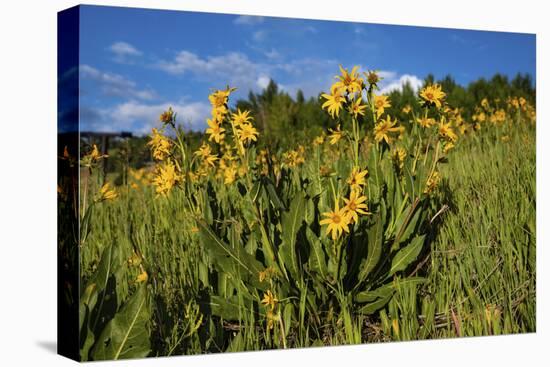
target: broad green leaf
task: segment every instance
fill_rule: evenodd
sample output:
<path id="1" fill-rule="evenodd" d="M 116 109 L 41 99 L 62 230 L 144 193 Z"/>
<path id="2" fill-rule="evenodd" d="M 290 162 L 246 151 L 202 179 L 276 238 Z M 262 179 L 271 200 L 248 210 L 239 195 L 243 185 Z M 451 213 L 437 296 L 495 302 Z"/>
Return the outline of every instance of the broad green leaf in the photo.
<path id="1" fill-rule="evenodd" d="M 96 304 L 98 297 L 97 287 L 95 283 L 90 283 L 85 289 L 83 294 L 80 299 L 79 320 L 79 330 L 83 330 L 82 329 L 87 312 L 93 310 Z"/>
<path id="2" fill-rule="evenodd" d="M 209 190 L 203 190 L 203 204 L 204 206 L 203 211 L 203 215 L 206 221 L 209 225 L 212 225 L 213 221 L 213 214 L 212 209 L 210 203 L 210 197 L 208 191 Z"/>
<path id="3" fill-rule="evenodd" d="M 284 331 L 285 337 L 287 336 L 289 332 L 292 325 L 292 321 L 294 317 L 294 307 L 292 303 L 287 303 L 284 307 L 283 315 Z"/>
<path id="4" fill-rule="evenodd" d="M 118 256 L 115 250 L 114 246 L 110 245 L 105 247 L 102 253 L 101 259 L 96 271 L 89 279 L 87 285 L 84 289 L 85 291 L 92 284 L 94 284 L 98 292 L 104 291 L 107 286 L 110 277 L 118 270 L 119 266 Z"/>
<path id="5" fill-rule="evenodd" d="M 257 201 L 262 189 L 263 185 L 261 180 L 257 180 L 254 184 L 250 192 L 250 196 L 251 196 L 253 202 L 255 202 Z"/>
<path id="6" fill-rule="evenodd" d="M 360 303 L 371 302 L 391 296 L 395 291 L 394 287 L 390 284 L 378 288 L 374 290 L 364 291 L 359 293 L 355 296 L 355 300 Z"/>
<path id="7" fill-rule="evenodd" d="M 312 199 L 306 199 L 305 208 L 305 220 L 308 225 L 312 224 L 315 218 L 315 207 L 314 203 Z"/>
<path id="8" fill-rule="evenodd" d="M 373 290 L 359 292 L 355 297 L 355 300 L 360 303 L 368 302 L 372 302 L 378 299 L 387 297 L 388 293 L 392 293 L 401 287 L 412 285 L 422 284 L 426 282 L 426 278 L 420 277 L 410 277 L 412 278 L 399 279 Z"/>
<path id="9" fill-rule="evenodd" d="M 420 220 L 424 220 L 427 212 L 422 209 L 418 202 L 416 202 L 408 206 L 406 210 L 403 211 L 397 221 L 395 228 L 395 237 L 394 241 L 392 245 L 392 251 L 399 249 L 399 245 L 403 242 L 407 241 L 413 233 L 416 228 Z"/>
<path id="10" fill-rule="evenodd" d="M 392 264 L 389 272 L 388 277 L 394 274 L 399 271 L 406 269 L 410 264 L 416 260 L 422 249 L 426 235 L 422 235 L 414 238 L 409 244 L 398 251 L 392 260 Z"/>
<path id="11" fill-rule="evenodd" d="M 279 256 L 284 261 L 285 266 L 296 280 L 301 276 L 298 264 L 296 246 L 296 238 L 299 230 L 303 223 L 305 214 L 305 205 L 306 201 L 301 193 L 295 196 L 291 203 L 288 211 L 282 214 L 282 234 L 282 243 L 279 249 Z"/>
<path id="12" fill-rule="evenodd" d="M 393 296 L 394 291 L 389 291 L 381 298 L 379 298 L 375 301 L 367 304 L 359 309 L 359 313 L 366 315 L 368 315 L 372 314 L 377 311 L 383 307 L 390 301 L 392 296 Z"/>
<path id="13" fill-rule="evenodd" d="M 355 300 L 360 303 L 367 302 L 367 304 L 359 309 L 359 312 L 366 315 L 371 314 L 379 310 L 389 302 L 398 288 L 406 286 L 422 284 L 426 282 L 426 278 L 418 277 L 409 278 L 396 280 L 389 284 L 380 287 L 374 290 L 366 291 L 358 293 L 355 297 Z"/>
<path id="14" fill-rule="evenodd" d="M 277 193 L 275 186 L 269 178 L 265 177 L 263 178 L 265 187 L 269 197 L 270 201 L 275 209 L 283 210 L 287 210 L 284 204 Z"/>
<path id="15" fill-rule="evenodd" d="M 416 193 L 414 185 L 414 180 L 415 180 L 411 173 L 409 166 L 410 165 L 406 165 L 405 168 L 404 180 L 405 184 L 405 189 L 408 194 L 409 194 L 409 197 L 416 197 Z"/>
<path id="16" fill-rule="evenodd" d="M 138 289 L 123 306 L 121 309 L 107 325 L 98 338 L 92 351 L 92 356 L 94 360 L 114 360 L 130 358 L 144 358 L 150 353 L 149 324 L 150 315 L 146 285 L 141 285 Z"/>
<path id="17" fill-rule="evenodd" d="M 92 202 L 88 207 L 85 212 L 83 217 L 80 223 L 80 242 L 82 243 L 86 242 L 86 240 L 91 230 L 91 228 L 90 224 L 92 216 L 94 209 L 94 203 Z"/>
<path id="18" fill-rule="evenodd" d="M 227 274 L 231 274 L 235 279 L 239 279 L 243 276 L 254 285 L 259 286 L 258 281 L 259 272 L 263 270 L 263 265 L 251 255 L 246 252 L 243 246 L 239 243 L 233 248 L 221 240 L 214 232 L 212 228 L 203 221 L 199 219 L 198 224 L 200 231 L 203 244 L 208 252 L 213 263 L 217 266 L 219 270 Z"/>
<path id="19" fill-rule="evenodd" d="M 118 252 L 114 245 L 108 245 L 103 251 L 100 262 L 96 271 L 90 278 L 84 290 L 85 293 L 93 283 L 97 294 L 97 305 L 92 309 L 90 306 L 90 328 L 95 332 L 102 330 L 106 322 L 113 317 L 120 305 L 121 299 L 117 296 L 119 293 L 117 289 L 117 273 L 120 277 L 122 267 L 120 264 Z"/>
<path id="20" fill-rule="evenodd" d="M 310 246 L 311 251 L 309 260 L 310 269 L 320 274 L 323 279 L 326 279 L 327 274 L 328 270 L 324 251 L 320 240 L 312 230 L 307 226 L 305 232 L 307 240 Z"/>
<path id="21" fill-rule="evenodd" d="M 383 219 L 378 215 L 374 224 L 370 229 L 367 234 L 367 258 L 362 261 L 360 269 L 358 276 L 358 281 L 363 282 L 368 276 L 376 266 L 379 262 L 381 257 L 383 244 Z"/>
<path id="22" fill-rule="evenodd" d="M 426 215 L 426 211 L 423 211 L 422 208 L 418 208 L 416 212 L 408 222 L 404 230 L 399 232 L 400 234 L 399 238 L 396 239 L 397 244 L 407 241 L 417 228 L 418 222 L 423 223 L 422 222 Z"/>

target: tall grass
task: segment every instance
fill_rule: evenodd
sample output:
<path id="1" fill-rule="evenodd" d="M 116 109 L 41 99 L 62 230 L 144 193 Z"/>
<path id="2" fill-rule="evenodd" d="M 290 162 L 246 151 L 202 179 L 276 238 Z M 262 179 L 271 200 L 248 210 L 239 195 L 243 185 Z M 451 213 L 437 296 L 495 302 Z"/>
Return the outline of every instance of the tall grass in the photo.
<path id="1" fill-rule="evenodd" d="M 444 194 L 450 209 L 440 216 L 442 224 L 426 257 L 426 268 L 422 271 L 427 274 L 429 281 L 421 291 L 420 297 L 406 289 L 402 290 L 389 306 L 389 311 L 382 316 L 385 333 L 393 340 L 408 340 L 422 338 L 438 338 L 532 332 L 536 330 L 535 272 L 536 234 L 535 130 L 518 127 L 504 140 L 496 134 L 489 133 L 466 141 L 457 150 L 443 170 L 448 180 Z M 399 323 L 399 333 L 392 328 L 391 323 Z"/>

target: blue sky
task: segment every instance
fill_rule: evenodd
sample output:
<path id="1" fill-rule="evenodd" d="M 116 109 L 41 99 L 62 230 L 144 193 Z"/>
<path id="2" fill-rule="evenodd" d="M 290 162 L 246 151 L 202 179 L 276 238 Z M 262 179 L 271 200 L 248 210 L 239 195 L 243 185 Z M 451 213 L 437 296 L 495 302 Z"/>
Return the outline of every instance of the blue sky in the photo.
<path id="1" fill-rule="evenodd" d="M 260 92 L 271 78 L 292 95 L 300 88 L 308 98 L 328 89 L 340 65 L 350 68 L 354 65 L 379 70 L 385 78 L 381 86 L 384 93 L 408 81 L 416 88 L 429 72 L 440 78 L 450 73 L 458 83 L 465 84 L 480 77 L 489 78 L 498 71 L 512 77 L 518 72 L 529 73 L 535 78 L 535 35 L 526 34 L 399 26 L 344 22 L 309 20 L 110 7 L 82 6 L 80 21 L 80 121 L 82 130 L 111 131 L 130 131 L 142 135 L 158 124 L 158 115 L 170 105 L 178 112 L 178 121 L 191 129 L 202 130 L 210 110 L 207 97 L 211 90 L 223 88 L 228 84 L 238 88 L 234 98 L 246 97 L 250 89 Z"/>

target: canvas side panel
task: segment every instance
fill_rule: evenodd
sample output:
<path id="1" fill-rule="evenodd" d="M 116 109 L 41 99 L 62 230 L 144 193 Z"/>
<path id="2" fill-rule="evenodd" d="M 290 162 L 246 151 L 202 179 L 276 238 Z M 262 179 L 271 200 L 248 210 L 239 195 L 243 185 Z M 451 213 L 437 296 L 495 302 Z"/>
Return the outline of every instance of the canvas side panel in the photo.
<path id="1" fill-rule="evenodd" d="M 58 353 L 66 357 L 80 361 L 79 352 L 79 237 L 79 93 L 79 7 L 74 7 L 58 13 L 58 145 L 57 149 L 58 157 L 58 249 L 58 268 L 57 343 Z"/>

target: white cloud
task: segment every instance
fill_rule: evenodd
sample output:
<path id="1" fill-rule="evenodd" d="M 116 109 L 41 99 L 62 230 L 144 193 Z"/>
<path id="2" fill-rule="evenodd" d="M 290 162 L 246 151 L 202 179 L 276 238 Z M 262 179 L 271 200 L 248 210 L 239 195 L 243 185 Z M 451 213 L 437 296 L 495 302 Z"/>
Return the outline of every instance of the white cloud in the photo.
<path id="1" fill-rule="evenodd" d="M 264 89 L 269 85 L 270 79 L 269 77 L 265 75 L 260 75 L 262 76 L 259 76 L 256 82 L 257 86 L 261 89 L 263 90 Z"/>
<path id="2" fill-rule="evenodd" d="M 128 79 L 118 74 L 101 71 L 88 65 L 80 65 L 79 71 L 80 75 L 84 82 L 89 81 L 96 84 L 104 95 L 126 98 L 134 98 L 144 100 L 151 100 L 156 98 L 156 93 L 150 89 L 139 89 L 134 81 Z M 84 83 L 84 89 L 86 86 Z"/>
<path id="3" fill-rule="evenodd" d="M 254 41 L 259 42 L 265 41 L 265 40 L 267 37 L 267 31 L 263 30 L 259 30 L 259 31 L 254 32 L 252 37 Z"/>
<path id="4" fill-rule="evenodd" d="M 179 101 L 154 104 L 149 104 L 136 101 L 129 101 L 118 104 L 110 108 L 100 109 L 94 109 L 86 106 L 82 107 L 89 112 L 86 116 L 81 116 L 81 122 L 85 129 L 89 129 L 95 131 L 110 132 L 131 131 L 138 135 L 150 133 L 152 127 L 160 127 L 159 115 L 170 107 L 177 113 L 177 122 L 188 129 L 197 130 L 201 130 L 205 128 L 205 121 L 210 112 L 210 105 L 205 102 L 189 102 L 184 99 Z"/>
<path id="5" fill-rule="evenodd" d="M 307 26 L 305 29 L 306 32 L 314 33 L 314 34 L 318 33 L 318 29 L 316 27 L 312 26 Z"/>
<path id="6" fill-rule="evenodd" d="M 276 50 L 272 48 L 273 57 L 261 62 L 252 61 L 246 54 L 235 52 L 214 56 L 201 57 L 196 54 L 186 50 L 181 51 L 171 60 L 158 62 L 157 67 L 171 74 L 188 74 L 202 81 L 207 81 L 210 85 L 223 87 L 227 84 L 237 87 L 239 91 L 260 91 L 267 86 L 270 77 L 279 83 L 279 87 L 294 96 L 298 89 L 302 90 L 306 98 L 315 97 L 321 92 L 327 91 L 334 80 L 334 76 L 339 73 L 338 69 L 339 61 L 334 59 L 303 58 L 284 62 L 279 58 Z M 403 86 L 408 82 L 416 92 L 422 85 L 424 81 L 416 75 L 408 74 L 402 74 L 389 70 L 376 71 L 384 79 L 379 83 L 382 93 L 388 93 L 394 90 L 402 90 Z M 350 70 L 352 64 L 342 65 Z M 266 52 L 259 48 L 257 52 Z M 366 70 L 360 64 L 360 70 Z"/>
<path id="7" fill-rule="evenodd" d="M 158 65 L 159 68 L 163 70 L 172 74 L 183 74 L 188 71 L 192 72 L 193 71 L 199 69 L 203 70 L 203 69 L 207 68 L 207 61 L 201 59 L 195 54 L 191 52 L 183 50 L 179 52 L 176 56 L 173 61 L 161 61 Z"/>
<path id="8" fill-rule="evenodd" d="M 272 60 L 281 58 L 282 56 L 278 51 L 273 48 L 269 51 L 265 51 L 264 54 L 268 59 Z"/>
<path id="9" fill-rule="evenodd" d="M 141 56 L 142 52 L 132 45 L 125 42 L 120 41 L 112 44 L 108 49 L 112 52 L 114 56 L 113 60 L 120 63 L 128 63 L 132 61 L 132 58 Z"/>
<path id="10" fill-rule="evenodd" d="M 353 27 L 353 32 L 358 35 L 360 35 L 364 33 L 365 31 L 363 27 L 357 24 L 354 24 Z"/>
<path id="11" fill-rule="evenodd" d="M 255 43 L 245 42 L 247 47 L 256 52 L 266 57 L 270 62 L 274 62 L 283 59 L 283 55 L 276 49 L 272 47 L 268 49 L 269 48 L 265 48 L 260 45 Z"/>
<path id="12" fill-rule="evenodd" d="M 130 44 L 125 42 L 117 42 L 113 44 L 108 48 L 112 51 L 112 52 L 118 55 L 131 55 L 138 56 L 142 54 L 143 53 Z"/>
<path id="13" fill-rule="evenodd" d="M 384 80 L 380 83 L 381 90 L 380 91 L 383 95 L 395 90 L 402 91 L 404 85 L 409 84 L 415 92 L 421 88 L 423 84 L 423 80 L 416 76 L 417 75 L 404 74 L 398 77 L 395 72 L 385 72 L 386 76 Z M 379 73 L 382 75 L 382 72 Z"/>
<path id="14" fill-rule="evenodd" d="M 246 55 L 238 52 L 232 52 L 222 55 L 202 58 L 191 52 L 185 50 L 179 52 L 172 61 L 162 61 L 158 63 L 157 67 L 169 73 L 177 75 L 192 74 L 198 79 L 222 85 L 229 84 L 245 90 L 250 89 L 256 89 L 258 77 L 265 74 L 269 74 L 270 66 L 252 62 Z"/>
<path id="15" fill-rule="evenodd" d="M 187 50 L 183 50 L 177 53 L 173 59 L 160 61 L 156 67 L 170 74 L 192 76 L 198 80 L 207 82 L 213 86 L 223 87 L 227 84 L 237 87 L 239 92 L 260 91 L 267 86 L 271 77 L 278 83 L 283 83 L 285 91 L 294 96 L 298 89 L 301 89 L 306 97 L 317 96 L 319 92 L 328 90 L 330 84 L 334 81 L 333 77 L 338 71 L 338 60 L 308 58 L 298 59 L 286 62 L 282 62 L 279 58 L 269 59 L 265 62 L 254 62 L 243 53 L 235 52 L 214 56 L 201 57 Z M 276 54 L 276 49 L 270 51 Z"/>
<path id="16" fill-rule="evenodd" d="M 134 101 L 131 101 L 118 105 L 110 111 L 110 117 L 115 124 L 126 126 L 140 125 L 139 133 L 148 133 L 152 127 L 158 125 L 159 115 L 170 107 L 177 113 L 178 123 L 191 128 L 199 128 L 203 126 L 205 120 L 210 112 L 210 107 L 207 103 L 199 102 L 195 102 L 187 103 L 183 102 L 155 104 L 143 104 Z"/>
<path id="17" fill-rule="evenodd" d="M 234 23 L 234 24 L 243 25 L 253 25 L 260 24 L 264 22 L 264 17 L 258 16 L 242 15 L 235 18 Z"/>

